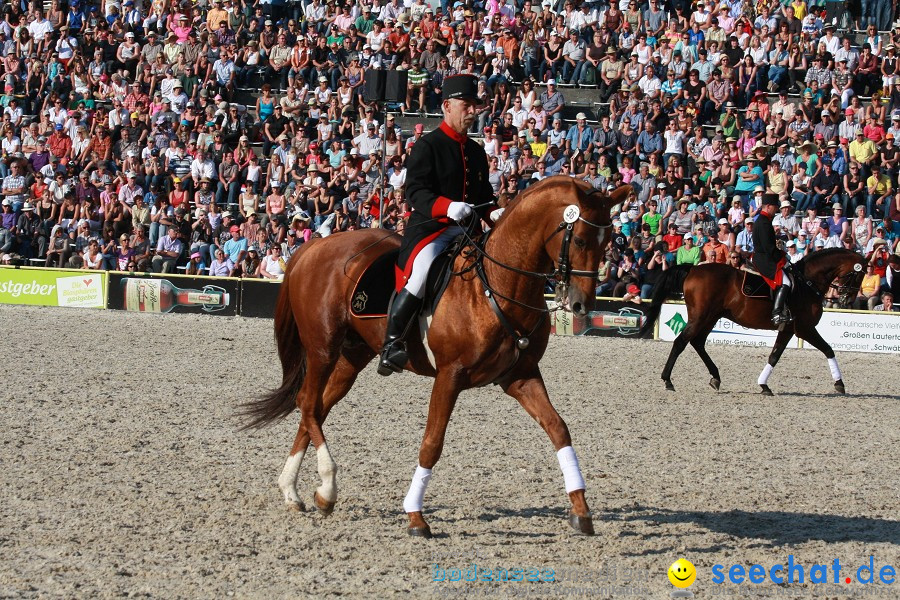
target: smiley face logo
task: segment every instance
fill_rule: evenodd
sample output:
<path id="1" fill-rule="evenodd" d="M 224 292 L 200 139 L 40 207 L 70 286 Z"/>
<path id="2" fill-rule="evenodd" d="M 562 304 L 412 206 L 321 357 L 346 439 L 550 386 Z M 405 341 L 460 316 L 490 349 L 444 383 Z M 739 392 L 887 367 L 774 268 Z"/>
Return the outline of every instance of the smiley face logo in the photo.
<path id="1" fill-rule="evenodd" d="M 696 578 L 696 569 L 692 563 L 683 558 L 674 562 L 668 569 L 668 577 L 673 586 L 680 588 L 686 588 L 692 585 Z"/>

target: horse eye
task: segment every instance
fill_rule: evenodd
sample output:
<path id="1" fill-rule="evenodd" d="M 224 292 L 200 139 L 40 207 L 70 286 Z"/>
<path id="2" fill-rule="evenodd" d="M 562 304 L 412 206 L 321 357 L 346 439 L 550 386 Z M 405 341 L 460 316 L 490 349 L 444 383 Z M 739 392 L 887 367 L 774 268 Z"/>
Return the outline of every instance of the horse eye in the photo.
<path id="1" fill-rule="evenodd" d="M 580 248 L 584 248 L 586 246 L 586 242 L 582 238 L 575 236 L 577 237 L 574 237 L 573 241 L 576 247 Z"/>

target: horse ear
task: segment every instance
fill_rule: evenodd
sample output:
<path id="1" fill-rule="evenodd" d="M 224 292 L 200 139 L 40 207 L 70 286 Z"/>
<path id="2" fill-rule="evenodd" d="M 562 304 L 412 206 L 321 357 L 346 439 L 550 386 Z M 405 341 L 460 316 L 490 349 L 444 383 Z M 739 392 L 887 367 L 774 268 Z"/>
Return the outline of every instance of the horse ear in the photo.
<path id="1" fill-rule="evenodd" d="M 608 215 L 615 205 L 623 203 L 634 189 L 631 185 L 626 184 L 617 188 L 608 194 L 600 190 L 594 190 L 588 195 L 591 199 L 599 204 L 604 213 Z"/>

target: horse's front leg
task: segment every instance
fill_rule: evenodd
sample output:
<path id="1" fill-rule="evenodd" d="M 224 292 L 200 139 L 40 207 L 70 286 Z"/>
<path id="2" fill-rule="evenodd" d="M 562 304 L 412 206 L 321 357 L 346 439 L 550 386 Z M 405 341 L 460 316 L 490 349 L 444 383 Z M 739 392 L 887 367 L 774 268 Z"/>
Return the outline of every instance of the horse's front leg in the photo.
<path id="1" fill-rule="evenodd" d="M 587 535 L 594 535 L 592 519 L 585 497 L 585 485 L 566 424 L 552 405 L 538 367 L 534 366 L 520 378 L 512 381 L 504 386 L 504 391 L 518 401 L 521 405 L 540 425 L 548 435 L 556 450 L 557 456 L 564 478 L 565 489 L 570 499 L 572 505 L 569 517 L 570 525 L 578 531 Z"/>
<path id="2" fill-rule="evenodd" d="M 842 394 L 846 393 L 844 382 L 842 380 L 842 374 L 838 364 L 834 350 L 821 336 L 815 328 L 811 328 L 798 337 L 800 337 L 811 344 L 825 355 L 834 384 L 834 388 L 838 393 Z"/>
<path id="3" fill-rule="evenodd" d="M 422 515 L 422 507 L 425 492 L 432 475 L 432 469 L 439 459 L 442 452 L 446 429 L 456 401 L 461 390 L 458 379 L 454 374 L 449 373 L 449 368 L 437 373 L 432 391 L 425 431 L 420 448 L 419 461 L 403 504 L 404 510 L 408 515 L 409 521 L 408 533 L 412 536 L 432 538 L 431 529 Z"/>

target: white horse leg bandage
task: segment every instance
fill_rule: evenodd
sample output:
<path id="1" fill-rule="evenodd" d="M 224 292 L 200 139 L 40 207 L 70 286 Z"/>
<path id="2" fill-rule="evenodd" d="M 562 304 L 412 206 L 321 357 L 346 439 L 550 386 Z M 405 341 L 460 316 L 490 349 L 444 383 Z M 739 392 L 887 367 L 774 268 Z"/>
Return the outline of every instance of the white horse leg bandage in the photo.
<path id="1" fill-rule="evenodd" d="M 567 446 L 557 451 L 557 456 L 564 478 L 566 494 L 585 489 L 585 485 L 574 450 L 571 446 Z"/>
<path id="2" fill-rule="evenodd" d="M 842 379 L 842 374 L 837 362 L 836 358 L 828 358 L 828 363 L 831 373 L 833 380 L 837 381 Z"/>
<path id="3" fill-rule="evenodd" d="M 432 475 L 432 470 L 417 466 L 411 482 L 409 490 L 404 500 L 403 506 L 406 513 L 421 512 L 425 492 Z"/>
<path id="4" fill-rule="evenodd" d="M 764 367 L 761 373 L 758 378 L 758 384 L 762 386 L 762 385 L 766 385 L 769 378 L 775 367 L 767 363 Z"/>

